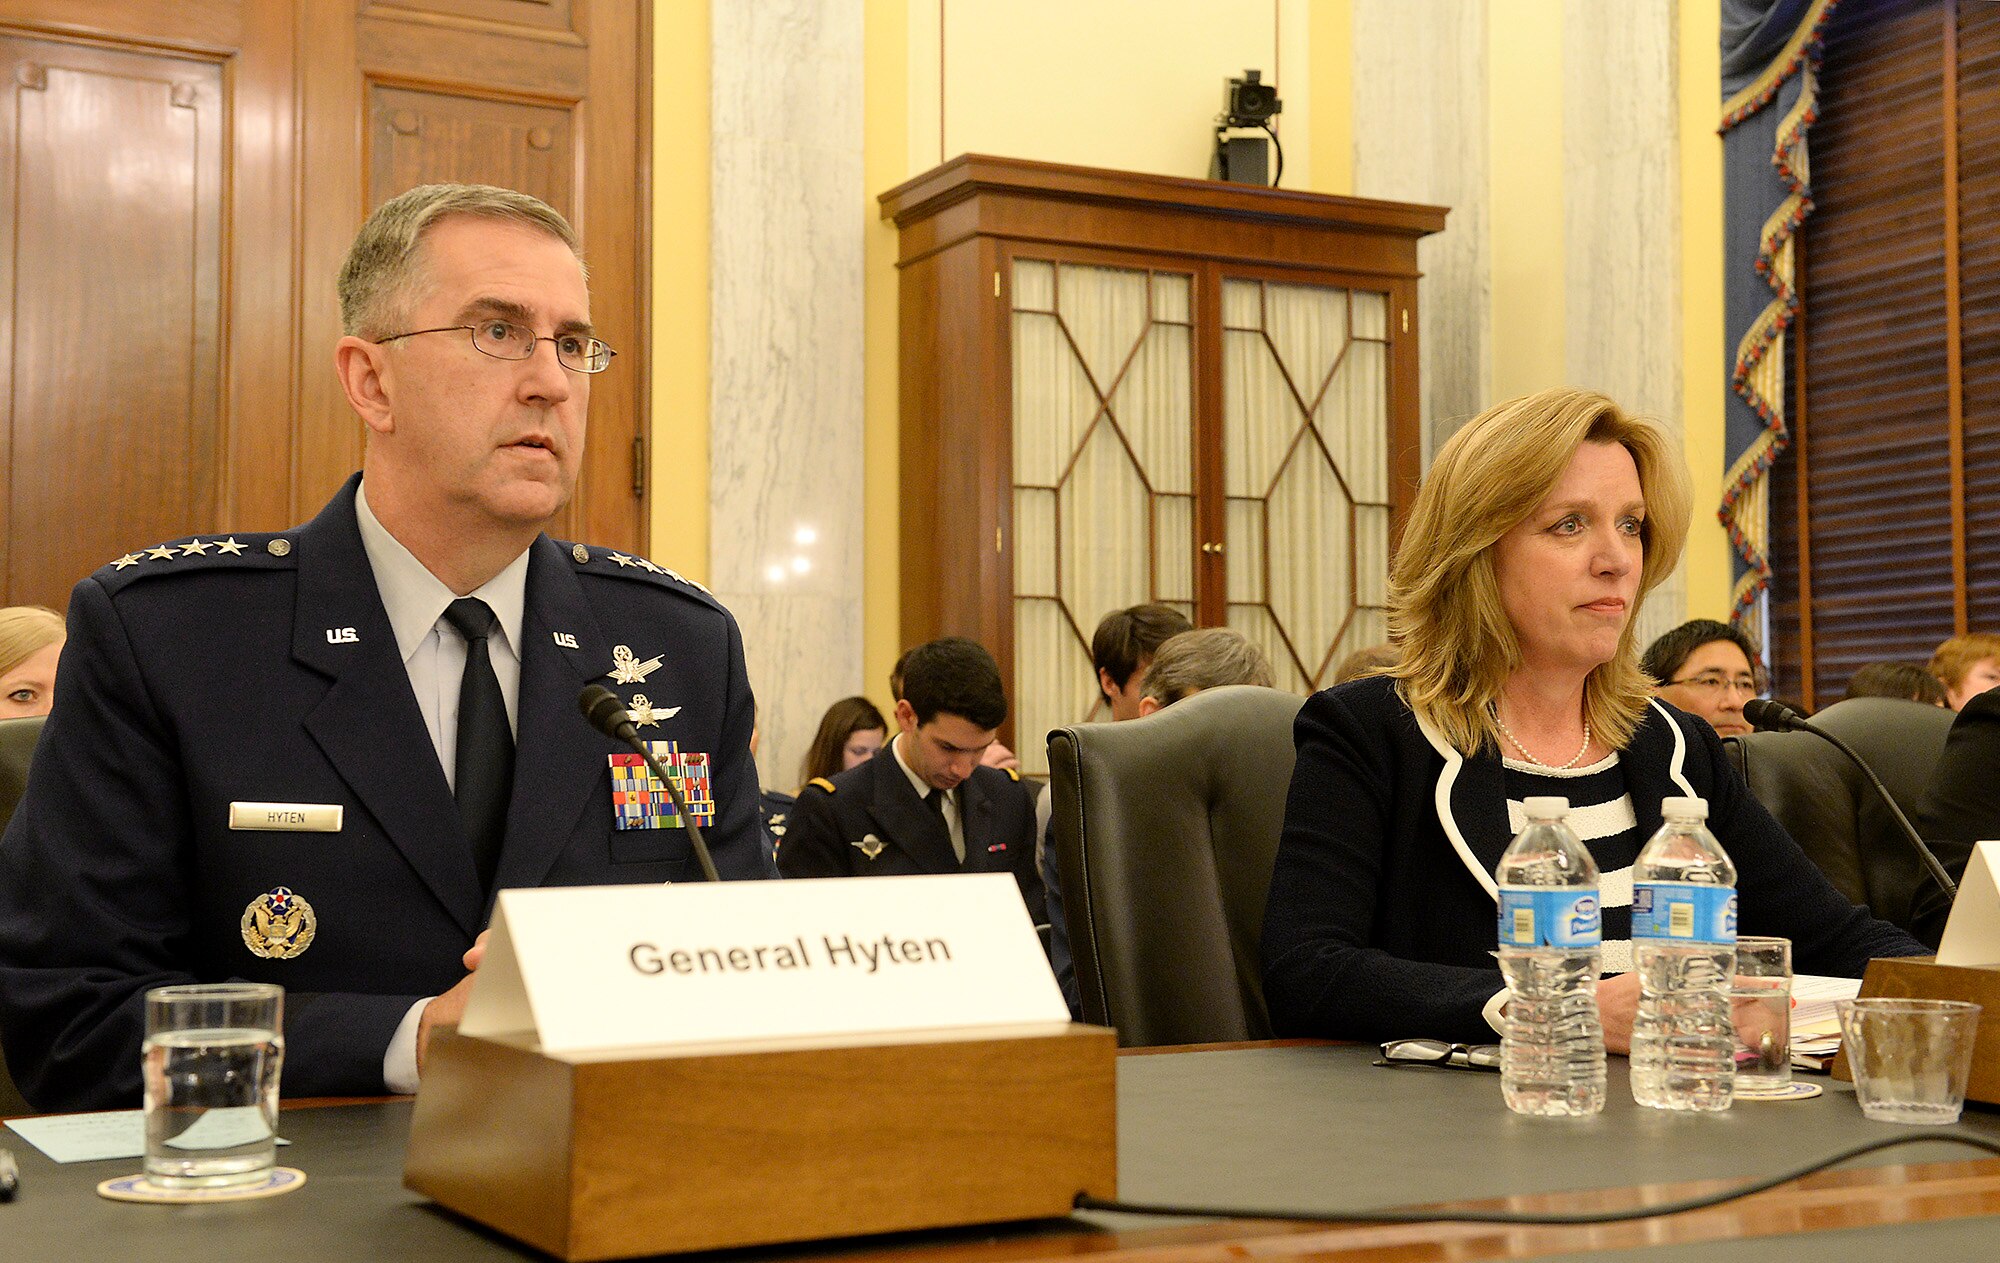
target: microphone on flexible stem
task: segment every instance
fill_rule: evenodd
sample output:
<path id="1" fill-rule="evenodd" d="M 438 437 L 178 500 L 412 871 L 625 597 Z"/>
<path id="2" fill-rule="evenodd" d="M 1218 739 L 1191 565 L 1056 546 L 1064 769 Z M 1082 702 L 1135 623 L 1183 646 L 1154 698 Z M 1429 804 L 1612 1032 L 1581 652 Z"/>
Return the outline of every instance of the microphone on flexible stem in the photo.
<path id="1" fill-rule="evenodd" d="M 1793 707 L 1777 700 L 1760 698 L 1747 701 L 1743 708 L 1744 717 L 1759 731 L 1801 731 L 1810 733 L 1828 742 L 1844 753 L 1862 773 L 1886 806 L 1933 879 L 1948 897 L 1955 900 L 1957 887 L 1943 866 L 1912 825 L 1872 768 L 1848 745 L 1832 733 L 1814 724 Z"/>
<path id="2" fill-rule="evenodd" d="M 720 881 L 701 830 L 694 819 L 675 778 L 669 776 L 638 734 L 619 697 L 609 689 L 594 683 L 584 687 L 579 698 L 580 710 L 593 728 L 628 745 L 643 758 L 652 775 L 662 783 L 687 833 L 696 857 L 706 880 L 712 882 Z"/>

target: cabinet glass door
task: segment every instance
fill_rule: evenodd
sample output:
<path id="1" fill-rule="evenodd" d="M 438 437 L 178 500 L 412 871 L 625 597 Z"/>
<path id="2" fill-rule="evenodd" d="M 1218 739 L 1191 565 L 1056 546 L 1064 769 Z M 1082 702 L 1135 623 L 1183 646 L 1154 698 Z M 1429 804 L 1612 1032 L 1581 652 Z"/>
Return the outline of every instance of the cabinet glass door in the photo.
<path id="1" fill-rule="evenodd" d="M 1013 703 L 1022 771 L 1046 773 L 1045 733 L 1054 728 L 1103 716 L 1088 641 L 1101 617 L 1115 609 L 1149 601 L 1165 602 L 1194 618 L 1194 522 L 1191 276 L 1183 273 L 1016 258 L 1012 266 L 1012 356 L 1015 673 Z"/>
<path id="2" fill-rule="evenodd" d="M 1391 516 L 1388 396 L 1388 313 L 1385 293 L 1232 278 L 1223 280 L 1223 436 L 1226 521 L 1227 622 L 1266 650 L 1279 688 L 1306 693 L 1324 685 L 1347 652 L 1387 640 L 1385 612 Z"/>

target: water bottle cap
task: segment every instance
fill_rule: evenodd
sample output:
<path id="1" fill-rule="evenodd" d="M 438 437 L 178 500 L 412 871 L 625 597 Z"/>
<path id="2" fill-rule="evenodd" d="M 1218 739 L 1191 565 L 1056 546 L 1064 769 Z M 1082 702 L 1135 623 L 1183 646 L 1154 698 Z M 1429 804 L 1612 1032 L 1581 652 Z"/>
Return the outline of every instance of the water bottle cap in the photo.
<path id="1" fill-rule="evenodd" d="M 1532 821 L 1554 821 L 1563 819 L 1569 813 L 1570 805 L 1566 797 L 1531 797 L 1524 800 L 1523 808 L 1526 818 Z"/>
<path id="2" fill-rule="evenodd" d="M 1706 820 L 1708 813 L 1708 804 L 1703 798 L 1679 796 L 1663 798 L 1661 805 L 1663 819 L 1696 820 Z"/>

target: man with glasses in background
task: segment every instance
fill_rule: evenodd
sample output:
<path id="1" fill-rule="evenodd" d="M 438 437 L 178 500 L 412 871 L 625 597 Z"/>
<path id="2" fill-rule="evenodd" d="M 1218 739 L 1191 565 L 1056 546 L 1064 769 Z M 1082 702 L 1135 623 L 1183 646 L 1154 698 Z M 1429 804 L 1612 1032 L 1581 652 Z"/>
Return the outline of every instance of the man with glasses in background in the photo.
<path id="1" fill-rule="evenodd" d="M 334 365 L 367 439 L 362 469 L 309 524 L 285 532 L 202 535 L 120 556 L 74 589 L 58 698 L 21 805 L 0 847 L 0 1041 L 25 1096 L 40 1110 L 137 1105 L 144 991 L 163 984 L 240 979 L 285 985 L 286 1094 L 332 1095 L 414 1091 L 430 1030 L 458 1020 L 496 891 L 507 887 L 668 881 L 698 875 L 680 819 L 635 789 L 631 756 L 583 721 L 576 697 L 592 681 L 613 686 L 680 781 L 723 876 L 766 875 L 750 741 L 753 709 L 735 620 L 702 589 L 641 558 L 543 535 L 572 494 L 583 455 L 590 381 L 615 354 L 595 334 L 578 242 L 563 217 L 533 197 L 485 186 L 426 185 L 385 203 L 363 226 L 339 278 L 344 326 Z"/>
<path id="2" fill-rule="evenodd" d="M 1746 734 L 1753 730 L 1743 715 L 1744 704 L 1760 694 L 1762 687 L 1753 644 L 1745 633 L 1727 624 L 1707 619 L 1691 620 L 1657 638 L 1641 658 L 1641 666 L 1658 684 L 1657 693 L 1662 699 L 1688 713 L 1704 719 L 1722 738 Z"/>

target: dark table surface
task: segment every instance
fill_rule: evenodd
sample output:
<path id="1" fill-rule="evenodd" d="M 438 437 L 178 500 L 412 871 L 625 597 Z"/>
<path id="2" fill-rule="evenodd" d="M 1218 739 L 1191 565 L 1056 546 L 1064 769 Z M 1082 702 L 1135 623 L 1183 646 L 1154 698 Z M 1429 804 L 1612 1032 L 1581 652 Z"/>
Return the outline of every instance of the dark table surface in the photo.
<path id="1" fill-rule="evenodd" d="M 1591 1120 L 1548 1120 L 1514 1117 L 1501 1103 L 1497 1076 L 1453 1071 L 1373 1068 L 1369 1048 L 1316 1046 L 1248 1048 L 1119 1058 L 1120 1196 L 1130 1200 L 1298 1210 L 1396 1206 L 1766 1175 L 1875 1137 L 1924 1133 L 1863 1120 L 1848 1085 L 1822 1080 L 1824 1096 L 1796 1103 L 1745 1103 L 1720 1116 L 1673 1116 L 1632 1106 L 1621 1059 L 1614 1058 L 1608 1109 Z M 401 1171 L 412 1105 L 394 1101 L 286 1109 L 280 1161 L 308 1173 L 306 1187 L 281 1197 L 229 1205 L 158 1207 L 108 1202 L 94 1193 L 98 1182 L 137 1170 L 138 1160 L 57 1165 L 9 1131 L 3 1137 L 22 1167 L 23 1189 L 15 1204 L 0 1206 L 0 1260 L 108 1259 L 137 1260 L 414 1258 L 441 1260 L 541 1257 L 404 1191 Z M 735 1254 L 732 1259 L 875 1255 L 1027 1259 L 1143 1247 L 1150 1253 L 1217 1238 L 1224 1225 L 1094 1213 L 1068 1220 Z M 1759 1259 L 1873 1257 L 1895 1248 L 1948 1259 L 1975 1241 L 1986 1256 L 2000 1255 L 2000 1220 L 1973 1218 L 1769 1237 L 1741 1243 Z M 1931 1142 L 1862 1160 L 1866 1163 L 1960 1163 L 2000 1200 L 2000 1163 L 1969 1163 L 1979 1152 Z M 1751 1257 L 1715 1242 L 1597 1257 L 1654 1259 Z M 1963 1128 L 2000 1141 L 2000 1115 L 1969 1109 Z"/>

